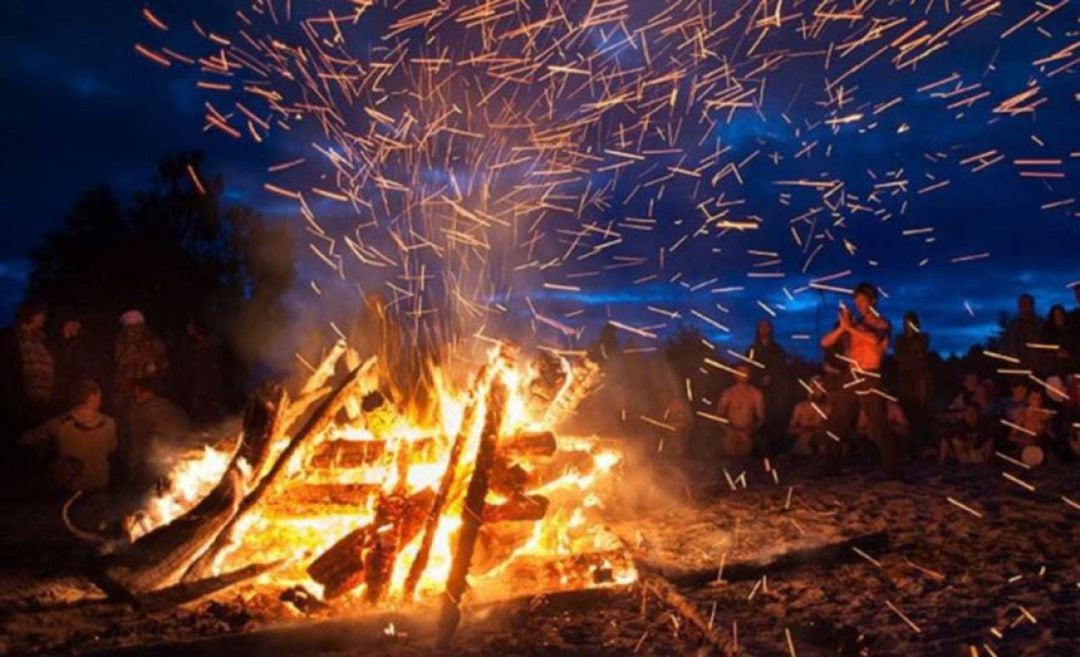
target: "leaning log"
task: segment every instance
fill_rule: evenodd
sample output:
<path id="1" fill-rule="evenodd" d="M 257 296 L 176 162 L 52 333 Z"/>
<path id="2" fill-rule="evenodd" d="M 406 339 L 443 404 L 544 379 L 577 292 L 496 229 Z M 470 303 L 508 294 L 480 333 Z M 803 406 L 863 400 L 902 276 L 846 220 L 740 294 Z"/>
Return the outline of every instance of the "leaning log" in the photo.
<path id="1" fill-rule="evenodd" d="M 460 605 L 461 599 L 466 590 L 468 573 L 484 512 L 486 496 L 488 492 L 490 470 L 494 462 L 498 439 L 498 432 L 502 423 L 507 391 L 501 380 L 496 379 L 492 382 L 488 395 L 487 411 L 474 464 L 472 476 L 466 492 L 461 525 L 442 602 L 435 645 L 441 650 L 448 649 L 459 624 L 461 616 Z"/>
<path id="2" fill-rule="evenodd" d="M 177 519 L 152 531 L 125 550 L 107 559 L 105 566 L 106 577 L 134 596 L 177 584 L 187 568 L 195 561 L 228 523 L 241 499 L 247 482 L 243 472 L 258 471 L 267 457 L 275 428 L 287 406 L 286 395 L 282 389 L 277 388 L 254 397 L 245 410 L 241 440 L 221 481 L 194 507 Z M 242 459 L 252 467 L 250 471 L 241 465 Z"/>
<path id="3" fill-rule="evenodd" d="M 374 364 L 373 358 L 348 374 L 330 397 L 323 401 L 279 455 L 273 465 L 249 493 L 242 498 L 235 510 L 216 534 L 211 544 L 185 571 L 183 577 L 185 581 L 192 581 L 210 576 L 218 556 L 232 540 L 232 530 L 263 498 L 271 487 L 284 473 L 294 454 L 314 436 L 320 434 L 327 428 L 359 383 Z"/>
<path id="4" fill-rule="evenodd" d="M 404 590 L 405 600 L 411 600 L 421 577 L 427 566 L 432 545 L 444 510 L 456 480 L 456 472 L 463 449 L 476 418 L 479 400 L 474 398 L 466 407 L 461 424 L 453 440 L 446 468 L 443 473 L 438 491 L 431 504 L 424 526 L 420 547 L 407 575 Z M 481 389 L 488 384 L 491 368 L 486 364 L 477 374 L 474 389 Z"/>

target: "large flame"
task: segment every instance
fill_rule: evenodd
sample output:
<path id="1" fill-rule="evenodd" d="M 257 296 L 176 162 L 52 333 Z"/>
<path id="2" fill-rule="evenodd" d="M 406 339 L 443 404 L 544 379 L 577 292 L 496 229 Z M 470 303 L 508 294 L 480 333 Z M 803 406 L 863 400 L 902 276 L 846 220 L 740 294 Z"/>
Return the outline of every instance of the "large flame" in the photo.
<path id="1" fill-rule="evenodd" d="M 448 373 L 436 368 L 432 374 L 435 418 L 426 423 L 388 405 L 372 412 L 357 413 L 309 440 L 288 465 L 288 476 L 271 491 L 266 501 L 233 530 L 230 549 L 220 554 L 215 568 L 224 572 L 257 562 L 283 561 L 285 565 L 263 576 L 260 583 L 283 587 L 301 585 L 322 596 L 323 588 L 306 574 L 307 566 L 349 532 L 375 521 L 380 498 L 393 494 L 410 496 L 437 489 L 450 463 L 451 445 L 459 434 L 464 441 L 451 493 L 441 514 L 426 566 L 412 596 L 406 595 L 406 578 L 421 546 L 423 531 L 398 548 L 381 604 L 403 605 L 441 593 L 446 586 L 464 510 L 465 491 L 474 469 L 490 390 L 497 381 L 507 390 L 499 438 L 551 430 L 580 400 L 567 398 L 580 393 L 584 386 L 574 386 L 574 369 L 564 362 L 566 378 L 551 398 L 537 404 L 533 385 L 538 375 L 534 368 L 517 365 L 496 348 L 471 385 L 454 386 Z M 603 526 L 603 501 L 614 483 L 623 453 L 598 437 L 558 436 L 555 456 L 519 456 L 512 461 L 526 473 L 530 482 L 521 492 L 545 497 L 550 505 L 542 520 L 486 523 L 469 576 L 473 599 L 489 599 L 568 588 L 632 582 L 637 576 L 618 539 Z M 172 487 L 158 496 L 131 531 L 134 538 L 183 514 L 222 476 L 231 456 L 225 451 L 208 448 L 195 457 L 180 463 L 170 477 Z M 354 504 L 289 503 L 289 490 L 298 485 L 341 485 L 362 491 Z M 311 467 L 312 456 L 327 442 L 345 443 L 373 457 L 360 465 Z M 364 601 L 365 584 L 335 602 L 347 607 Z M 508 500 L 496 491 L 488 491 L 486 504 L 503 504 Z"/>

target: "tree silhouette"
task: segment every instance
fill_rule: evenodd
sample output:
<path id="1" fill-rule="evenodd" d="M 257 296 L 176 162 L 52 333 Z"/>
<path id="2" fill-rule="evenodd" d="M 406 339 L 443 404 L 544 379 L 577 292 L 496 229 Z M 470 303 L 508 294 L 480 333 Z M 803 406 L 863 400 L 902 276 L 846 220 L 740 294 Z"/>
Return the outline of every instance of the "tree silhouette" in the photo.
<path id="1" fill-rule="evenodd" d="M 103 347 L 114 331 L 119 314 L 129 308 L 141 308 L 152 326 L 174 345 L 181 337 L 188 321 L 196 317 L 227 337 L 232 356 L 250 363 L 262 341 L 273 340 L 271 328 L 283 325 L 282 297 L 293 283 L 292 244 L 286 226 L 267 221 L 248 207 L 226 207 L 221 200 L 225 186 L 221 178 L 203 175 L 199 153 L 178 153 L 161 160 L 149 188 L 135 193 L 127 208 L 107 186 L 89 189 L 76 202 L 62 227 L 46 237 L 42 246 L 33 253 L 27 293 L 50 303 L 54 316 L 72 315 L 98 331 L 96 343 Z"/>

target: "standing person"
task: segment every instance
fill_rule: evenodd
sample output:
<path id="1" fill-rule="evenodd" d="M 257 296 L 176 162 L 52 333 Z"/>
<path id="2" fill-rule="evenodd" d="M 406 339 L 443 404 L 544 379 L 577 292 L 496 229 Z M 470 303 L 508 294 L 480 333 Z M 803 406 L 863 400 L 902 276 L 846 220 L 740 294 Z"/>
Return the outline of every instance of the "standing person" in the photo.
<path id="1" fill-rule="evenodd" d="M 787 356 L 783 348 L 775 341 L 772 322 L 763 319 L 758 323 L 754 342 L 747 351 L 747 356 L 765 367 L 751 369 L 750 382 L 760 390 L 764 397 L 766 417 L 757 442 L 754 446 L 754 451 L 757 456 L 772 456 L 777 452 L 784 435 L 789 413 L 788 404 L 788 383 Z"/>
<path id="2" fill-rule="evenodd" d="M 146 324 L 142 311 L 131 309 L 120 316 L 121 330 L 116 337 L 114 359 L 115 367 L 112 402 L 116 408 L 124 412 L 130 406 L 134 381 L 147 377 L 160 379 L 164 377 L 168 369 L 168 358 L 164 343 Z"/>
<path id="3" fill-rule="evenodd" d="M 1 429 L 9 434 L 3 437 L 8 446 L 12 446 L 14 438 L 30 427 L 41 423 L 52 414 L 56 383 L 56 370 L 54 358 L 46 342 L 44 330 L 47 319 L 47 307 L 43 302 L 28 299 L 17 308 L 14 326 L 0 335 L 0 365 L 2 372 L 0 407 L 3 415 Z"/>
<path id="4" fill-rule="evenodd" d="M 930 441 L 930 419 L 929 406 L 931 387 L 928 358 L 929 352 L 929 335 L 922 331 L 918 315 L 913 310 L 904 314 L 904 324 L 903 331 L 897 339 L 894 351 L 897 364 L 897 379 L 900 404 L 911 426 L 912 439 L 909 444 L 915 454 Z"/>
<path id="5" fill-rule="evenodd" d="M 54 347 L 57 375 L 57 383 L 56 398 L 58 406 L 69 409 L 75 403 L 75 397 L 84 382 L 88 380 L 98 381 L 90 346 L 87 344 L 81 320 L 73 316 L 69 316 L 62 322 L 58 339 Z"/>
<path id="6" fill-rule="evenodd" d="M 1068 315 L 1071 339 L 1072 343 L 1077 350 L 1074 354 L 1074 361 L 1073 365 L 1075 371 L 1080 371 L 1080 280 L 1072 285 L 1076 303 L 1076 307 L 1070 311 Z"/>
<path id="7" fill-rule="evenodd" d="M 179 399 L 194 422 L 204 426 L 223 420 L 225 413 L 224 356 L 222 343 L 211 334 L 200 320 L 193 318 L 187 322 L 185 338 L 180 347 L 175 369 Z"/>
<path id="8" fill-rule="evenodd" d="M 726 458 L 741 458 L 751 455 L 754 437 L 764 424 L 766 412 L 764 397 L 760 390 L 749 382 L 750 364 L 742 363 L 737 368 L 738 373 L 733 384 L 723 391 L 716 404 L 716 414 L 727 419 L 728 423 L 725 427 L 720 453 Z"/>
<path id="9" fill-rule="evenodd" d="M 842 467 L 842 441 L 846 441 L 856 428 L 861 410 L 866 416 L 870 436 L 880 452 L 886 477 L 892 480 L 903 480 L 903 472 L 898 445 L 888 426 L 885 399 L 880 390 L 882 384 L 881 369 L 889 343 L 891 325 L 876 309 L 878 294 L 876 288 L 868 283 L 861 283 L 855 289 L 853 295 L 858 317 L 854 317 L 842 303 L 837 327 L 822 338 L 821 347 L 830 348 L 845 338 L 847 342 L 845 357 L 850 366 L 849 380 L 834 393 L 828 429 L 836 439 L 829 443 L 829 469 L 832 474 L 839 474 Z"/>
<path id="10" fill-rule="evenodd" d="M 128 417 L 129 443 L 126 450 L 126 459 L 131 478 L 138 487 L 154 481 L 165 470 L 160 465 L 167 462 L 175 455 L 190 446 L 192 437 L 190 419 L 180 406 L 162 396 L 158 390 L 159 378 L 139 378 L 132 385 L 132 402 Z"/>
<path id="11" fill-rule="evenodd" d="M 1042 359 L 1043 375 L 1064 375 L 1074 371 L 1076 360 L 1076 345 L 1068 323 L 1068 317 L 1063 306 L 1055 305 L 1051 309 L 1040 335 L 1040 343 L 1046 345 L 1052 345 L 1057 348 L 1053 351 L 1045 354 Z"/>
<path id="12" fill-rule="evenodd" d="M 50 439 L 55 440 L 57 459 L 54 470 L 57 483 L 68 490 L 92 492 L 105 490 L 110 482 L 110 471 L 109 458 L 118 446 L 115 420 L 100 412 L 102 397 L 100 386 L 90 380 L 84 380 L 74 387 L 72 410 L 49 421 L 26 434 L 21 441 L 28 445 L 39 444 Z"/>
<path id="13" fill-rule="evenodd" d="M 1034 350 L 1026 345 L 1033 343 L 1037 343 L 1040 337 L 1043 321 L 1035 312 L 1035 302 L 1033 296 L 1026 293 L 1019 296 L 1017 302 L 1017 317 L 1012 320 L 1006 328 L 1005 337 L 1005 347 L 1008 354 L 1020 360 L 1022 368 L 1035 369 L 1036 354 Z"/>

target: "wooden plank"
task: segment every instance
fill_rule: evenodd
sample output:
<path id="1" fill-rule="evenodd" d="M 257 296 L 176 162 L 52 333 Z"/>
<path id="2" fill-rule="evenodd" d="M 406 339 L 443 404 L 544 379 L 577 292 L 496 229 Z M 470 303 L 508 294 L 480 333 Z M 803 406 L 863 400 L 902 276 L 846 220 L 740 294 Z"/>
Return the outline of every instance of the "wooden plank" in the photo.
<path id="1" fill-rule="evenodd" d="M 724 581 L 744 581 L 757 579 L 764 575 L 806 566 L 856 562 L 864 559 L 856 552 L 856 548 L 871 555 L 887 550 L 889 546 L 888 532 L 876 532 L 857 536 L 841 541 L 824 545 L 790 551 L 767 561 L 757 562 L 739 562 L 725 564 L 722 575 Z M 641 570 L 658 575 L 677 586 L 691 588 L 706 586 L 716 581 L 719 567 L 715 566 L 708 569 L 684 570 L 674 569 L 667 565 L 658 564 L 641 555 L 635 555 L 635 562 Z"/>

